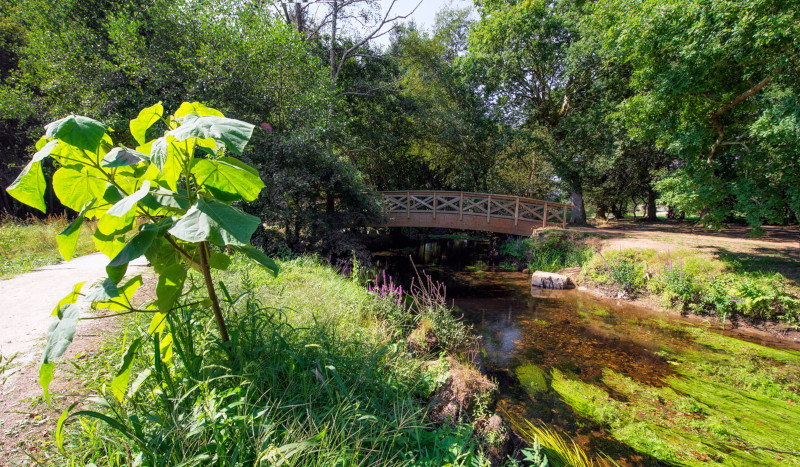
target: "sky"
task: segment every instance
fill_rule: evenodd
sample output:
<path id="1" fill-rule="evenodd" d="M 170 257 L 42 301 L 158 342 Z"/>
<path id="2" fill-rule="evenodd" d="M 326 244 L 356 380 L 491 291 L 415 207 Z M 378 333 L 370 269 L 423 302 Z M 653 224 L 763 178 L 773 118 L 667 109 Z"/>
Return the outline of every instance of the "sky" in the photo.
<path id="1" fill-rule="evenodd" d="M 472 5 L 472 0 L 422 0 L 422 2 L 411 17 L 421 29 L 428 29 L 433 26 L 436 13 L 445 6 L 450 5 L 459 8 L 466 7 Z M 404 15 L 417 4 L 419 0 L 398 0 L 392 10 Z M 386 9 L 392 0 L 380 0 Z"/>

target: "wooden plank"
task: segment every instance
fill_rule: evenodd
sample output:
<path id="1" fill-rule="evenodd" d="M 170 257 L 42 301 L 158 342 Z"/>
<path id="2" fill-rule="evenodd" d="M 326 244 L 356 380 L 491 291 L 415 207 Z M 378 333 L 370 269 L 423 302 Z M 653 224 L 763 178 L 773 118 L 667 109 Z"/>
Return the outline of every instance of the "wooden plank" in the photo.
<path id="1" fill-rule="evenodd" d="M 516 197 L 515 207 L 514 222 L 515 228 L 518 224 L 519 214 L 519 197 Z"/>
<path id="2" fill-rule="evenodd" d="M 492 195 L 490 194 L 487 199 L 487 223 L 490 223 L 491 213 L 491 207 Z"/>
<path id="3" fill-rule="evenodd" d="M 546 201 L 544 204 L 544 209 L 542 218 L 543 220 L 542 228 L 543 226 L 543 228 L 547 226 L 548 210 L 548 204 Z"/>
<path id="4" fill-rule="evenodd" d="M 463 220 L 463 206 L 464 194 L 462 191 L 460 194 L 459 213 L 459 219 L 460 221 Z"/>
<path id="5" fill-rule="evenodd" d="M 567 207 L 565 206 L 563 206 L 562 224 L 562 228 L 566 228 L 567 211 Z"/>
<path id="6" fill-rule="evenodd" d="M 410 192 L 406 192 L 406 205 L 407 217 L 410 218 L 410 209 L 411 197 Z"/>
<path id="7" fill-rule="evenodd" d="M 434 191 L 433 194 L 433 218 L 436 219 L 437 198 L 437 196 L 436 191 Z"/>

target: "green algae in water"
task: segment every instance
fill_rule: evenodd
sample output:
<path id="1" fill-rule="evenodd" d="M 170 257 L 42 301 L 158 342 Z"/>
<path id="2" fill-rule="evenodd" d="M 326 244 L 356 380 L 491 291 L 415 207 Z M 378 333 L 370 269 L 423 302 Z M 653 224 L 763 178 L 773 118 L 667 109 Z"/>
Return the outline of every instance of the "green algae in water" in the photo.
<path id="1" fill-rule="evenodd" d="M 516 368 L 514 371 L 523 388 L 533 396 L 538 396 L 547 393 L 549 389 L 549 385 L 547 381 L 547 374 L 545 370 L 533 364 L 528 364 Z"/>
<path id="2" fill-rule="evenodd" d="M 672 325 L 662 322 L 656 325 L 687 333 L 696 345 L 680 350 L 665 350 L 660 353 L 669 360 L 680 376 L 672 376 L 665 379 L 666 387 L 653 387 L 609 370 L 604 371 L 600 382 L 608 389 L 582 381 L 571 373 L 554 369 L 552 373 L 552 388 L 579 414 L 608 427 L 614 437 L 638 450 L 666 462 L 682 465 L 800 465 L 800 456 L 752 448 L 763 447 L 784 451 L 800 451 L 800 389 L 800 353 L 769 348 L 719 335 L 702 329 Z"/>

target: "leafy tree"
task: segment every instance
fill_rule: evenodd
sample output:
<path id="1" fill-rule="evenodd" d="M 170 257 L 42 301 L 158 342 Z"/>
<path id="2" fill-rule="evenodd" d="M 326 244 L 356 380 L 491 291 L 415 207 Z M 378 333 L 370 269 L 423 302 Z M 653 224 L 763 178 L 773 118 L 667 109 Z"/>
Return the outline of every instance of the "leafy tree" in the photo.
<path id="1" fill-rule="evenodd" d="M 572 212 L 572 222 L 585 222 L 583 197 L 597 157 L 603 154 L 604 141 L 593 136 L 602 134 L 599 127 L 584 125 L 590 120 L 597 123 L 597 112 L 591 109 L 592 100 L 586 97 L 598 72 L 597 63 L 590 54 L 571 53 L 573 44 L 579 39 L 577 23 L 582 13 L 567 1 L 552 2 L 538 1 L 507 2 L 491 0 L 479 2 L 478 7 L 481 18 L 475 25 L 469 37 L 469 52 L 463 65 L 486 84 L 487 97 L 504 110 L 517 126 L 527 128 L 538 152 L 545 156 L 559 177 L 569 188 L 571 199 L 576 208 Z M 578 136 L 575 130 L 581 130 L 583 134 Z"/>
<path id="2" fill-rule="evenodd" d="M 183 291 L 188 267 L 202 274 L 211 308 L 223 343 L 230 340 L 211 276 L 211 269 L 225 269 L 231 260 L 214 248 L 232 247 L 277 274 L 277 266 L 268 256 L 248 244 L 261 220 L 243 212 L 230 203 L 255 200 L 264 186 L 256 171 L 230 154 L 241 155 L 253 131 L 253 126 L 241 121 L 225 118 L 221 112 L 195 102 L 182 104 L 173 115 L 165 116 L 162 103 L 144 109 L 130 123 L 130 135 L 138 144 L 136 149 L 114 144 L 105 125 L 91 118 L 71 115 L 48 124 L 32 159 L 7 191 L 19 201 L 40 210 L 45 211 L 42 161 L 49 158 L 59 166 L 52 178 L 55 193 L 64 205 L 80 214 L 57 238 L 60 252 L 67 261 L 73 257 L 83 219 L 98 219 L 94 241 L 99 250 L 109 257 L 108 278 L 84 291 L 82 282 L 52 310 L 56 320 L 49 331 L 40 371 L 40 381 L 47 397 L 55 360 L 62 355 L 72 340 L 81 311 L 75 303 L 80 295 L 99 307 L 123 314 L 136 313 L 153 313 L 149 332 L 157 339 Z M 123 282 L 128 263 L 144 255 L 159 276 L 155 302 L 138 309 L 132 303 L 133 292 L 143 283 L 140 275 Z M 125 394 L 132 358 L 127 358 L 112 386 L 119 398 Z M 143 342 L 137 338 L 126 353 L 133 354 Z M 173 340 L 167 334 L 159 345 L 165 346 Z M 162 130 L 161 136 L 149 138 L 157 130 Z"/>
<path id="3" fill-rule="evenodd" d="M 653 142 L 680 160 L 679 170 L 666 174 L 659 186 L 666 201 L 688 211 L 701 211 L 709 225 L 717 226 L 737 212 L 744 214 L 751 225 L 797 218 L 800 206 L 798 195 L 797 130 L 800 125 L 797 95 L 800 82 L 797 65 L 800 12 L 794 2 L 783 0 L 723 0 L 644 2 L 606 0 L 593 4 L 594 12 L 586 33 L 596 36 L 604 60 L 610 64 L 626 66 L 632 69 L 629 84 L 633 93 L 619 106 L 619 114 L 632 135 L 640 140 Z"/>

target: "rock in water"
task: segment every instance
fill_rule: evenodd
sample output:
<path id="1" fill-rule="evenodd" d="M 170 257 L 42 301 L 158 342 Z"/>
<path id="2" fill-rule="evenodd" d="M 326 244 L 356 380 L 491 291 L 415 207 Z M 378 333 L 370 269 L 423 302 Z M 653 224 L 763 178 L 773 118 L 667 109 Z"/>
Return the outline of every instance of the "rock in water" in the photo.
<path id="1" fill-rule="evenodd" d="M 575 287 L 572 281 L 569 277 L 563 275 L 541 271 L 537 271 L 532 274 L 531 286 L 552 289 L 566 289 Z"/>

